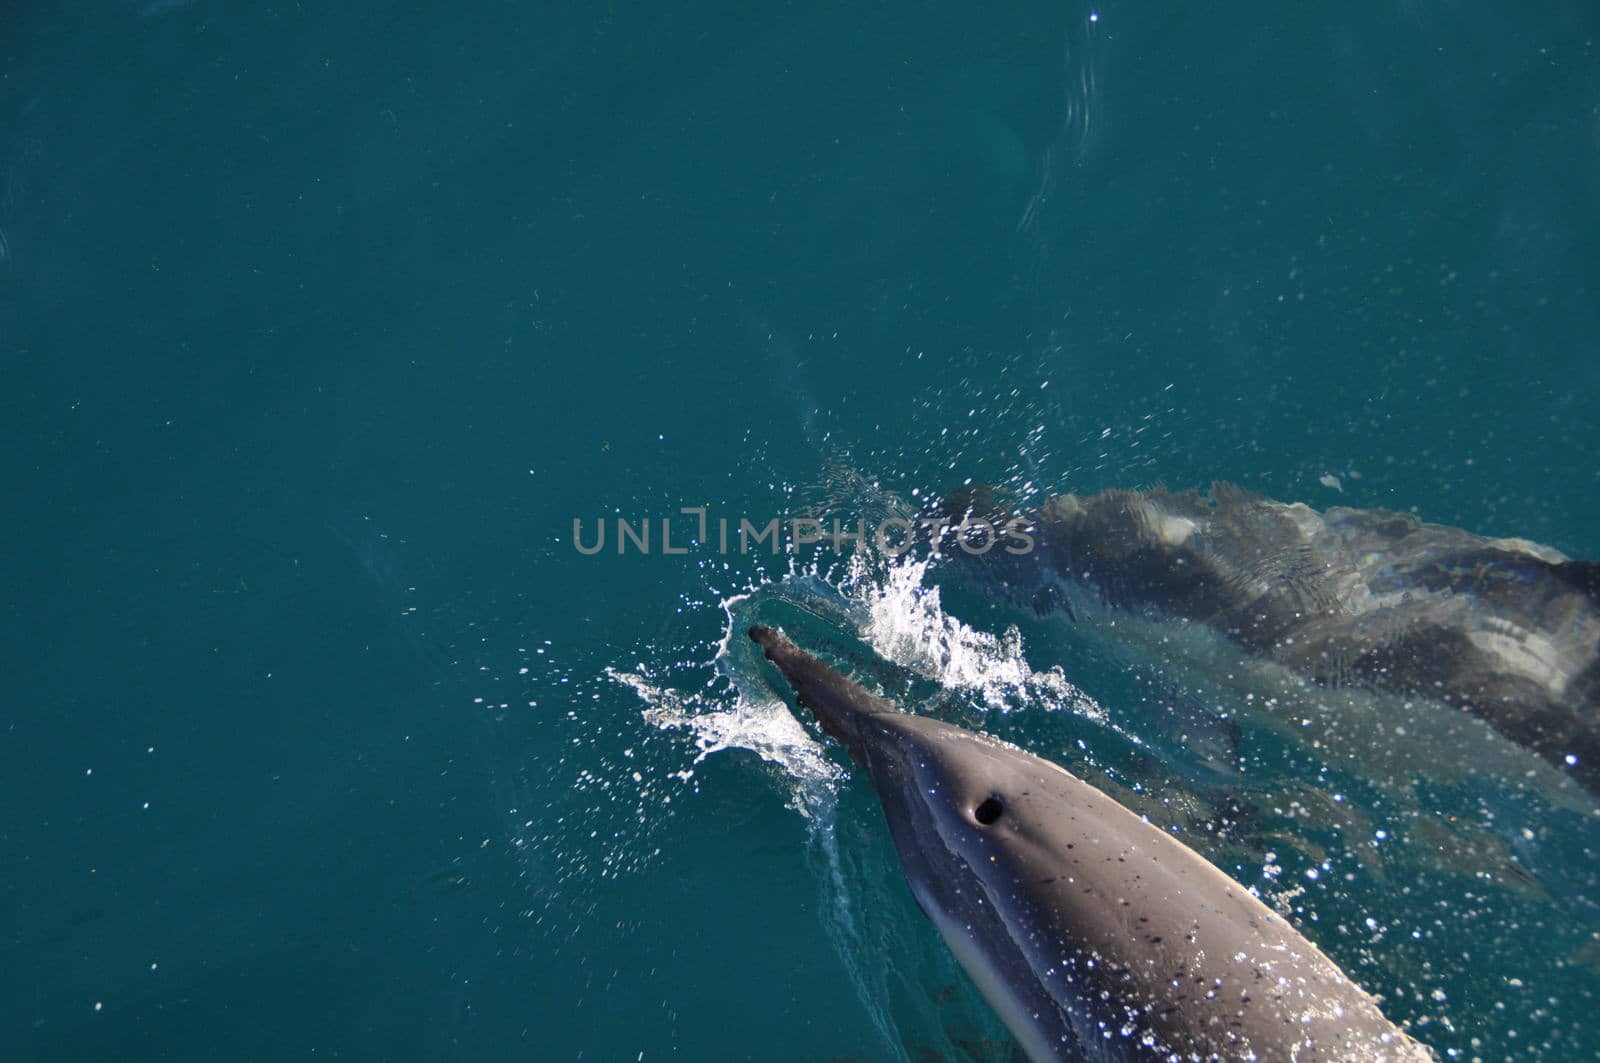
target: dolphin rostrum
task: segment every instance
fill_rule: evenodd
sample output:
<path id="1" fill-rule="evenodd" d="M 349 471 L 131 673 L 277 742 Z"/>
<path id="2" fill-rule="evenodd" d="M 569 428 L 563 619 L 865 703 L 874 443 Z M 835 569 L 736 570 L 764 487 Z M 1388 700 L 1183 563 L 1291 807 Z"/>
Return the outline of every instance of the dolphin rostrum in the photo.
<path id="1" fill-rule="evenodd" d="M 918 903 L 1031 1060 L 1173 1060 L 1420 1063 L 1436 1057 L 1383 1016 L 1376 1002 L 1288 922 L 1195 852 L 1050 761 L 972 731 L 899 711 L 767 626 L 749 632 L 820 724 L 867 772 L 881 802 L 908 883 Z"/>

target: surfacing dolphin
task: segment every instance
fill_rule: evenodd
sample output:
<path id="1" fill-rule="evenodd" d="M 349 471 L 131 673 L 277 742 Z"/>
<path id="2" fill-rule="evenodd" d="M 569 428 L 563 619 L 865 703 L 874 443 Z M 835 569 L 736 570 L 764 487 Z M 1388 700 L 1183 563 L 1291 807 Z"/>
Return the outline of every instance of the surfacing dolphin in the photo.
<path id="1" fill-rule="evenodd" d="M 1030 1060 L 1167 1060 L 1416 1063 L 1436 1058 L 1383 1016 L 1375 1001 L 1285 920 L 1195 852 L 1049 761 L 975 732 L 902 712 L 765 626 L 749 632 L 820 723 L 868 773 L 883 807 L 906 879 L 915 898 Z"/>
<path id="2" fill-rule="evenodd" d="M 977 557 L 952 547 L 946 551 L 957 563 L 981 570 L 998 590 L 1041 611 L 1076 615 L 1092 604 L 1204 625 L 1249 652 L 1326 686 L 1362 686 L 1401 695 L 1427 697 L 1472 714 L 1600 796 L 1600 563 L 1570 560 L 1551 548 L 1520 539 L 1492 539 L 1397 512 L 1334 507 L 1320 513 L 1303 504 L 1286 504 L 1219 482 L 1208 493 L 1108 490 L 1092 495 L 1061 495 L 1021 514 L 997 502 L 986 487 L 964 489 L 941 503 L 941 515 L 954 522 L 970 516 L 999 524 L 1020 517 L 1033 534 L 1033 551 L 1016 555 L 997 548 Z"/>

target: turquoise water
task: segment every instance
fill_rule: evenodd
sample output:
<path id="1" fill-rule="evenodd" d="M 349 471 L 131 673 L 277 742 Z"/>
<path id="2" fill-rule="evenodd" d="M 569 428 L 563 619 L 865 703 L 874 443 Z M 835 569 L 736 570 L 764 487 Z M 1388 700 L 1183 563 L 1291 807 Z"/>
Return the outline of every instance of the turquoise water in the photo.
<path id="1" fill-rule="evenodd" d="M 730 616 L 767 615 L 843 647 L 879 683 L 1114 783 L 1184 806 L 1224 800 L 1180 750 L 1140 761 L 1129 735 L 1160 747 L 1168 668 L 957 593 L 929 602 L 937 574 L 829 569 L 830 558 L 575 551 L 572 520 L 670 518 L 686 505 L 758 522 L 826 501 L 860 509 L 986 480 L 1032 493 L 1231 480 L 1279 499 L 1392 508 L 1596 558 L 1600 437 L 1600 19 L 1591 3 L 1287 5 L 767 6 L 277 5 L 106 1 L 0 11 L 0 404 L 5 420 L 5 710 L 0 747 L 0 999 L 15 1058 L 1006 1059 L 1006 1039 L 904 892 L 872 797 L 838 757 L 785 732 L 746 652 L 718 654 Z M 1309 933 L 1430 1043 L 1463 1059 L 1578 1059 L 1597 1053 L 1596 828 L 1585 812 L 1439 779 L 1398 794 L 1317 770 L 1266 737 L 1248 836 L 1188 839 L 1239 876 L 1283 893 Z M 942 626 L 955 658 L 896 657 L 882 633 Z M 1294 812 L 1338 784 L 1359 822 Z M 1351 842 L 1357 830 L 1393 832 L 1395 855 Z M 1016 623 L 1022 650 L 985 641 Z"/>

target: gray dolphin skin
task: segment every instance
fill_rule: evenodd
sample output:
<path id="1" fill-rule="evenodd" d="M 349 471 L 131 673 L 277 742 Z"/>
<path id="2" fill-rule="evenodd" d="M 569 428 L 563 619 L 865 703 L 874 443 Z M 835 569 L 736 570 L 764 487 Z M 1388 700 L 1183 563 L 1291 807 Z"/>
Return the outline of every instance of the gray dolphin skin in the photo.
<path id="1" fill-rule="evenodd" d="M 1250 652 L 1325 686 L 1358 686 L 1433 699 L 1477 717 L 1600 796 L 1600 563 L 1577 561 L 1524 539 L 1493 539 L 1393 511 L 1334 507 L 1323 512 L 1266 498 L 1220 482 L 1209 493 L 1111 490 L 1092 495 L 1061 495 L 1023 513 L 998 503 L 986 487 L 967 488 L 941 502 L 940 515 L 955 522 L 969 515 L 998 523 L 1018 517 L 1031 531 L 1034 549 L 1023 555 L 995 549 L 977 558 L 953 547 L 946 553 L 966 571 L 980 570 L 992 588 L 1043 613 L 1058 612 L 1075 617 L 1091 604 L 1205 625 Z"/>
<path id="2" fill-rule="evenodd" d="M 898 710 L 766 626 L 748 632 L 822 726 L 867 772 L 882 805 L 905 877 L 915 898 L 1031 1061 L 1130 1061 L 1425 1061 L 1436 1057 L 1382 1016 L 1376 1002 L 1285 920 L 1191 849 L 1049 761 L 977 733 Z"/>

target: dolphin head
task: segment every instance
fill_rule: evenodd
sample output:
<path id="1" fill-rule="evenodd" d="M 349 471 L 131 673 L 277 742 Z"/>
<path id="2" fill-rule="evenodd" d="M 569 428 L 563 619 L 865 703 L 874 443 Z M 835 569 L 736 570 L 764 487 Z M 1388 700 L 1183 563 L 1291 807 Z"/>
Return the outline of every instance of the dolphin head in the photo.
<path id="1" fill-rule="evenodd" d="M 825 732 L 842 742 L 855 762 L 867 770 L 893 829 L 917 834 L 921 841 L 939 841 L 938 847 L 912 846 L 914 853 L 934 852 L 961 861 L 987 860 L 994 854 L 985 839 L 1005 820 L 1005 830 L 1016 829 L 1019 811 L 1028 809 L 1027 779 L 1016 772 L 1011 749 L 992 739 L 931 719 L 910 714 L 871 694 L 770 627 L 751 627 L 750 636 L 791 684 L 800 704 L 811 711 Z M 912 877 L 913 890 L 921 891 L 920 875 Z"/>
<path id="2" fill-rule="evenodd" d="M 799 700 L 866 770 L 882 805 L 907 883 L 922 908 L 1031 1060 L 1196 1058 L 1237 1060 L 1298 1059 L 1303 1063 L 1360 1060 L 1418 1063 L 1433 1057 L 1385 1019 L 1374 1001 L 1288 923 L 1198 854 L 1052 762 L 975 732 L 897 710 L 768 627 L 753 627 L 749 634 L 792 685 Z"/>
<path id="3" fill-rule="evenodd" d="M 880 801 L 910 890 L 990 1003 L 1022 1041 L 1031 1059 L 1073 1058 L 1078 1040 L 1071 1018 L 1031 973 L 1032 964 L 995 895 L 1027 903 L 1008 882 L 1050 876 L 1050 839 L 1029 827 L 1038 811 L 1026 771 L 1017 771 L 1019 752 L 992 739 L 931 719 L 908 714 L 860 687 L 771 628 L 754 626 L 748 633 L 791 684 L 801 705 L 810 710 L 826 733 L 839 740 L 868 775 Z M 1050 763 L 1023 754 L 1027 767 L 1067 775 Z"/>
<path id="4" fill-rule="evenodd" d="M 965 849 L 995 826 L 1019 797 L 1019 779 L 1003 757 L 1008 748 L 991 739 L 928 718 L 911 715 L 869 692 L 770 627 L 756 626 L 748 633 L 791 684 L 801 705 L 811 711 L 825 732 L 842 743 L 856 763 L 866 769 L 886 809 L 896 811 L 890 821 L 907 818 L 936 831 L 943 838 Z"/>

